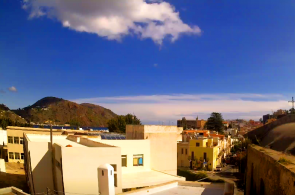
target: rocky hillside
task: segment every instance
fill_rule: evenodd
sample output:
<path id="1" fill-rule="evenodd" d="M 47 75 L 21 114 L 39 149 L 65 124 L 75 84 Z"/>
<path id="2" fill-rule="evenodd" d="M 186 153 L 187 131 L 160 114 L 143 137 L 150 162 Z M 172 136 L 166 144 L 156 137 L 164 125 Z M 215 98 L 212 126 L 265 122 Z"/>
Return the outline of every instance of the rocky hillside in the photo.
<path id="1" fill-rule="evenodd" d="M 17 114 L 24 118 L 28 121 L 38 124 L 50 123 L 54 124 L 59 125 L 69 124 L 73 126 L 106 127 L 107 125 L 107 121 L 117 116 L 117 115 L 110 110 L 100 106 L 92 104 L 85 103 L 79 104 L 66 100 L 60 98 L 52 97 L 45 97 L 32 105 L 19 110 L 12 110 Z"/>
<path id="2" fill-rule="evenodd" d="M 6 105 L 2 104 L 0 104 L 0 119 L 11 119 L 9 120 L 14 121 L 20 123 L 26 123 L 26 120 L 20 116 L 11 111 L 10 110 Z"/>

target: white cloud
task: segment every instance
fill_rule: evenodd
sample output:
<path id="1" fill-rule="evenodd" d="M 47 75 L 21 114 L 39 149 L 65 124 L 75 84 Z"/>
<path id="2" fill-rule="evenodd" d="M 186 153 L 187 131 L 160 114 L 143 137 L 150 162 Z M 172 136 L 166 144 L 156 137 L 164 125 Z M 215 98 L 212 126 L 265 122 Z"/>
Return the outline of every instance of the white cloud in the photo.
<path id="1" fill-rule="evenodd" d="M 244 118 L 245 119 L 254 119 L 258 120 L 264 114 L 270 113 L 271 110 L 284 109 L 288 109 L 290 106 L 284 96 L 277 94 L 201 94 L 197 95 L 191 94 L 176 94 L 172 95 L 159 95 L 137 96 L 104 97 L 103 97 L 72 100 L 79 103 L 87 102 L 100 105 L 110 109 L 116 113 L 119 114 L 135 113 L 143 122 L 156 124 L 160 121 L 164 121 L 168 125 L 170 120 L 175 125 L 177 119 L 181 119 L 184 115 L 188 119 L 192 119 L 197 117 L 207 119 L 211 112 L 221 112 L 226 119 Z"/>
<path id="2" fill-rule="evenodd" d="M 16 87 L 12 86 L 13 87 L 9 87 L 8 90 L 12 92 L 17 92 L 17 91 Z"/>
<path id="3" fill-rule="evenodd" d="M 124 35 L 134 34 L 142 38 L 150 38 L 158 44 L 162 44 L 163 39 L 166 37 L 170 37 L 172 42 L 178 39 L 181 34 L 201 34 L 201 29 L 197 26 L 190 26 L 181 20 L 179 14 L 172 5 L 166 2 L 155 0 L 151 1 L 137 0 L 91 0 L 87 1 L 77 0 L 25 0 L 22 7 L 30 12 L 29 18 L 36 18 L 46 16 L 49 18 L 55 18 L 63 24 L 63 26 L 81 32 L 95 33 L 99 36 L 112 40 L 120 40 Z"/>

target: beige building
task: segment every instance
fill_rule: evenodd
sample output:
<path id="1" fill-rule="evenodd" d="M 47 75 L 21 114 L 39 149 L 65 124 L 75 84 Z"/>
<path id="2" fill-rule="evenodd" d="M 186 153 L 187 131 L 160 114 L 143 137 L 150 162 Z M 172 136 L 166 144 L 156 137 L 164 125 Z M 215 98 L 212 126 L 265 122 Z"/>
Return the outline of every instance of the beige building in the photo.
<path id="1" fill-rule="evenodd" d="M 177 120 L 177 125 L 178 127 L 182 127 L 188 129 L 204 129 L 204 127 L 207 121 L 202 119 L 200 120 L 199 121 L 197 117 L 195 120 L 186 120 L 184 116 L 182 119 L 183 120 Z"/>
<path id="2" fill-rule="evenodd" d="M 24 138 L 24 133 L 31 134 L 40 134 L 49 135 L 50 133 L 50 129 L 40 128 L 21 127 L 13 126 L 8 126 L 6 131 L 7 135 L 7 147 L 3 148 L 7 150 L 2 153 L 3 156 L 7 155 L 8 162 L 17 162 L 24 163 L 24 152 L 23 148 Z M 81 133 L 85 132 L 88 133 L 88 131 L 78 130 L 52 129 L 53 135 L 62 135 L 60 134 L 72 135 L 78 132 Z"/>
<path id="3" fill-rule="evenodd" d="M 49 129 L 39 128 L 17 127 L 13 126 L 8 126 L 7 129 L 7 146 L 8 162 L 17 162 L 24 163 L 24 153 L 23 149 L 24 137 L 23 139 L 24 133 L 37 134 L 45 134 L 49 135 L 50 134 L 50 130 Z M 53 133 L 54 135 L 58 135 L 62 134 L 62 130 L 53 129 Z"/>
<path id="4" fill-rule="evenodd" d="M 54 190 L 60 194 L 80 193 L 83 194 L 98 194 L 99 190 L 98 175 L 98 167 L 104 164 L 111 164 L 114 168 L 114 184 L 116 194 L 120 193 L 129 189 L 158 185 L 167 182 L 178 180 L 184 181 L 185 178 L 177 176 L 177 158 L 176 154 L 177 148 L 177 140 L 179 132 L 179 128 L 172 126 L 138 125 L 127 125 L 126 130 L 126 140 L 102 140 L 100 136 L 54 135 L 52 148 L 51 150 L 50 135 L 24 134 L 25 162 L 25 169 L 31 193 L 34 194 L 46 192 L 47 188 Z"/>

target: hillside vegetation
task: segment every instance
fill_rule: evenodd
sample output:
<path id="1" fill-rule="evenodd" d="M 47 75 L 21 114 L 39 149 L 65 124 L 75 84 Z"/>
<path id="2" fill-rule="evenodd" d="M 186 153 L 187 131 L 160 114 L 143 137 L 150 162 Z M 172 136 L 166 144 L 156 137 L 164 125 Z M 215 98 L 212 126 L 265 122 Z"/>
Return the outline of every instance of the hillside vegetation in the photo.
<path id="1" fill-rule="evenodd" d="M 26 120 L 20 116 L 11 111 L 6 105 L 2 104 L 0 104 L 0 119 L 5 119 L 13 121 L 20 123 L 26 123 Z"/>
<path id="2" fill-rule="evenodd" d="M 80 104 L 59 98 L 53 97 L 46 97 L 41 99 L 34 104 L 23 109 L 13 110 L 15 113 L 25 118 L 28 122 L 32 122 L 36 124 L 53 123 L 51 124 L 60 125 L 69 124 L 73 126 L 106 127 L 107 125 L 107 121 L 117 116 L 117 115 L 110 110 L 100 106 L 92 104 L 86 103 Z"/>

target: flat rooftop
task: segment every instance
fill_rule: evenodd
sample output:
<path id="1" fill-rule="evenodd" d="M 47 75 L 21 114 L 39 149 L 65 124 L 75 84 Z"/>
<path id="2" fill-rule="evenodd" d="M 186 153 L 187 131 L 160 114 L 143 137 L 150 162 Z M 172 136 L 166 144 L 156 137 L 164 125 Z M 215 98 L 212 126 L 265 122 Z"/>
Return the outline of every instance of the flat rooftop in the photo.
<path id="1" fill-rule="evenodd" d="M 72 145 L 72 147 L 88 147 L 86 146 L 73 141 L 67 139 L 67 136 L 59 135 L 54 135 L 53 138 L 53 143 L 59 144 L 60 146 L 65 147 L 67 146 L 65 145 Z M 50 135 L 38 134 L 26 134 L 29 140 L 29 141 L 34 142 L 50 142 Z"/>
<path id="2" fill-rule="evenodd" d="M 180 176 L 172 175 L 157 171 L 153 170 L 148 170 L 150 171 L 133 172 L 129 173 L 123 173 L 122 176 L 122 188 L 133 188 L 137 186 L 149 186 L 161 184 L 169 182 L 178 180 L 181 181 L 185 181 L 185 178 Z"/>
<path id="3" fill-rule="evenodd" d="M 164 190 L 160 192 L 153 193 L 151 194 L 158 195 L 223 195 L 223 190 L 221 189 L 208 188 L 200 187 L 182 186 L 178 186 L 173 188 L 165 190 Z"/>
<path id="4" fill-rule="evenodd" d="M 179 181 L 169 181 L 171 182 L 164 183 L 157 185 L 149 187 L 122 193 L 122 194 L 119 195 L 143 195 L 147 194 L 160 195 L 222 195 L 226 192 L 228 194 L 233 195 L 233 191 L 230 188 L 234 189 L 232 184 L 231 187 L 227 186 L 224 184 L 213 184 L 206 182 L 201 182 Z"/>

